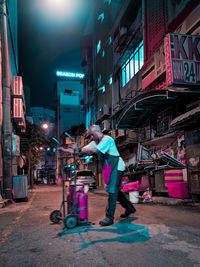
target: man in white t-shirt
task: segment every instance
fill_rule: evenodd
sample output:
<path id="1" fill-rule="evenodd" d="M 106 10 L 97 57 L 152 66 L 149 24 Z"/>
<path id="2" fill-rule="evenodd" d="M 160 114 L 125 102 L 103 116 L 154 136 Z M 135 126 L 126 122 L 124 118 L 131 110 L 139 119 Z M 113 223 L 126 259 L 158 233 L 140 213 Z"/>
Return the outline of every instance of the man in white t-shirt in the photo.
<path id="1" fill-rule="evenodd" d="M 114 216 L 116 205 L 117 199 L 122 206 L 126 209 L 124 214 L 121 215 L 122 218 L 128 217 L 132 213 L 136 211 L 132 204 L 120 190 L 120 185 L 124 170 L 125 170 L 125 166 L 124 162 L 120 156 L 113 138 L 109 136 L 102 133 L 100 127 L 97 125 L 93 125 L 88 129 L 88 133 L 92 138 L 94 140 L 82 148 L 78 148 L 79 152 L 87 154 L 92 154 L 96 153 L 102 165 L 105 166 L 105 162 L 112 166 L 112 170 L 109 181 L 106 188 L 108 193 L 109 193 L 107 209 L 106 210 L 106 218 L 98 223 L 102 226 L 106 226 L 110 225 L 114 223 Z"/>

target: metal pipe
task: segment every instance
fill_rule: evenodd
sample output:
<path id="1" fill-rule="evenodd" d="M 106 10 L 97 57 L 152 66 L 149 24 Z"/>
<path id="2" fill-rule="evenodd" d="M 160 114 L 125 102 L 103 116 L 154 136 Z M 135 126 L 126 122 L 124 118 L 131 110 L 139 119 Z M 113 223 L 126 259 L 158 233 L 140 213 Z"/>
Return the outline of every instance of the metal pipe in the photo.
<path id="1" fill-rule="evenodd" d="M 6 0 L 0 0 L 0 27 L 1 45 L 2 67 L 2 81 L 3 103 L 3 158 L 3 185 L 6 197 L 7 198 L 12 198 L 12 186 L 13 188 L 12 179 L 12 173 L 11 169 L 12 165 L 11 150 L 11 91 L 9 65 L 8 39 L 7 34 L 7 19 L 6 4 Z"/>

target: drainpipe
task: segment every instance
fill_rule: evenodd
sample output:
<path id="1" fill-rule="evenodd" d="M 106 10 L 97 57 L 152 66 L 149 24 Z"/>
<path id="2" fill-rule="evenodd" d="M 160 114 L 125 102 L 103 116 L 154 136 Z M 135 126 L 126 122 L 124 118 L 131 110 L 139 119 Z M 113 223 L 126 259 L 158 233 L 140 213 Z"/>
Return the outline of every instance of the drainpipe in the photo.
<path id="1" fill-rule="evenodd" d="M 2 62 L 1 60 L 2 68 L 2 82 L 3 104 L 3 122 L 2 126 L 3 130 L 3 188 L 5 193 L 5 197 L 11 199 L 12 197 L 12 175 L 11 166 L 12 168 L 11 159 L 12 161 L 11 154 L 11 90 L 9 70 L 9 55 L 8 50 L 7 27 L 7 19 L 6 4 L 6 0 L 0 0 L 0 34 L 1 48 L 1 52 Z"/>

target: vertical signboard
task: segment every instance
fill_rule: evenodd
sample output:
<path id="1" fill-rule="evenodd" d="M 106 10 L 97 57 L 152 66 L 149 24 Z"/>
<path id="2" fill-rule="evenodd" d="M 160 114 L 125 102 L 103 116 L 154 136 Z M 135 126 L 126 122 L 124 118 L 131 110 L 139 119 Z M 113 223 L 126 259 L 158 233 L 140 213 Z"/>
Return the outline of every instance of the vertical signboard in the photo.
<path id="1" fill-rule="evenodd" d="M 200 36 L 192 35 L 186 35 L 173 33 L 169 34 L 165 37 L 164 43 L 165 49 L 166 71 L 166 78 L 167 86 L 179 84 L 180 85 L 200 85 Z"/>

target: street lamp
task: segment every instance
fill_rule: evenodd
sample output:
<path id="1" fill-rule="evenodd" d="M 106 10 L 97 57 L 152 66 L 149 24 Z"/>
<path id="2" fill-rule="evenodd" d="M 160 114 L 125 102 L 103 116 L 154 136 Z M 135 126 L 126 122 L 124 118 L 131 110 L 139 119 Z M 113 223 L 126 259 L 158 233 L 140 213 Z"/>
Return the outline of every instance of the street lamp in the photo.
<path id="1" fill-rule="evenodd" d="M 45 130 L 49 129 L 49 124 L 46 122 L 45 122 L 41 124 L 41 128 Z"/>

